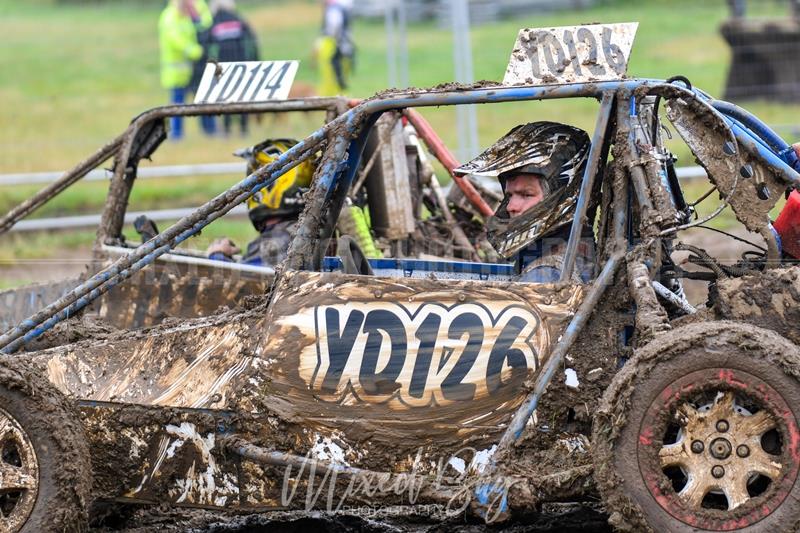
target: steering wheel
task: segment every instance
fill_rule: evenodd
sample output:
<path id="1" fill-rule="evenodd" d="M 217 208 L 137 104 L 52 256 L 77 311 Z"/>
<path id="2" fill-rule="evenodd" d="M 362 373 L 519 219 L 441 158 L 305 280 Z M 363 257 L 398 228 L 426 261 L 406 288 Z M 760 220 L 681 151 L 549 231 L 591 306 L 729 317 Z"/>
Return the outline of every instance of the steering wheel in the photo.
<path id="1" fill-rule="evenodd" d="M 374 272 L 362 250 L 356 241 L 350 235 L 342 235 L 337 242 L 337 254 L 340 258 L 342 263 L 342 269 L 345 274 L 364 275 L 374 275 Z"/>

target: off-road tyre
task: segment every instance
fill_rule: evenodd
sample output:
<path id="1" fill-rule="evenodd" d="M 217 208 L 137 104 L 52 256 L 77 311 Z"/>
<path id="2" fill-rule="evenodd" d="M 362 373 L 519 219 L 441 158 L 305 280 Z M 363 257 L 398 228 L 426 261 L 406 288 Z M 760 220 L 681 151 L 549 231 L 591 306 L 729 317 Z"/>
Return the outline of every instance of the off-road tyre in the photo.
<path id="1" fill-rule="evenodd" d="M 88 521 L 87 510 L 91 486 L 91 468 L 86 440 L 79 416 L 73 404 L 28 362 L 16 357 L 4 357 L 0 362 L 0 474 L 17 473 L 12 482 L 7 474 L 0 477 L 0 531 L 31 533 L 50 532 L 75 532 L 85 530 Z"/>
<path id="2" fill-rule="evenodd" d="M 741 323 L 720 321 L 691 324 L 660 335 L 626 363 L 604 394 L 593 424 L 594 476 L 613 525 L 623 531 L 687 532 L 692 531 L 797 531 L 800 520 L 800 484 L 797 479 L 800 462 L 800 348 L 772 331 Z"/>

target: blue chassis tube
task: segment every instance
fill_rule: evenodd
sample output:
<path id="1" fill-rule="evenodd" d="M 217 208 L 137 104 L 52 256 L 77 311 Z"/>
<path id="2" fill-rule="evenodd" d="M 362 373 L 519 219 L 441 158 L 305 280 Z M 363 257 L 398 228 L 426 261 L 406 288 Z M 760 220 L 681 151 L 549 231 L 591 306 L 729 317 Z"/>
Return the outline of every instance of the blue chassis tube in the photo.
<path id="1" fill-rule="evenodd" d="M 366 137 L 364 125 L 371 125 L 383 111 L 400 108 L 582 97 L 604 97 L 593 139 L 593 150 L 603 148 L 597 145 L 598 135 L 604 134 L 612 99 L 609 94 L 617 92 L 629 94 L 639 87 L 663 83 L 655 80 L 631 80 L 627 81 L 554 86 L 497 88 L 393 95 L 366 101 L 317 131 L 270 165 L 250 175 L 233 187 L 113 264 L 77 287 L 67 295 L 21 323 L 0 337 L 1 352 L 10 353 L 84 307 L 116 285 L 153 262 L 159 257 L 190 237 L 240 203 L 253 192 L 273 182 L 281 175 L 298 164 L 300 160 L 294 158 L 318 147 L 327 134 L 344 123 L 344 134 L 337 137 L 317 183 L 317 194 L 322 194 L 327 202 L 340 179 L 349 183 L 354 176 Z M 591 285 L 586 298 L 551 355 L 550 362 L 537 378 L 533 390 L 518 409 L 499 443 L 498 453 L 505 451 L 520 437 L 529 418 L 554 375 L 561 357 L 555 357 L 567 351 L 590 317 L 592 308 L 610 282 L 622 259 L 619 248 L 608 260 L 597 280 Z M 777 153 L 787 146 L 778 143 L 776 134 L 752 117 L 716 102 L 715 107 L 727 117 L 738 142 L 754 156 L 762 159 L 792 184 L 800 183 L 800 175 Z M 297 237 L 314 240 L 320 233 L 314 222 L 320 217 L 305 217 L 312 221 L 300 229 Z M 618 238 L 629 214 L 618 207 L 615 213 L 615 233 Z M 485 503 L 494 489 L 491 484 L 477 486 L 476 493 L 479 502 Z M 582 186 L 578 202 L 578 213 L 585 211 L 591 187 Z M 576 216 L 571 229 L 570 245 L 579 232 L 582 216 Z M 236 192 L 235 198 L 220 207 L 218 200 L 224 195 Z M 314 264 L 313 257 L 305 256 L 302 263 Z M 596 169 L 598 161 L 592 156 L 589 167 Z M 703 97 L 704 93 L 695 90 L 695 95 Z M 507 506 L 504 497 L 501 506 Z"/>
<path id="2" fill-rule="evenodd" d="M 159 257 L 193 235 L 240 203 L 253 192 L 273 182 L 281 175 L 299 163 L 298 156 L 317 148 L 328 133 L 344 124 L 344 131 L 337 137 L 316 185 L 317 193 L 328 201 L 339 180 L 350 183 L 356 170 L 366 137 L 366 125 L 371 125 L 383 111 L 402 108 L 582 97 L 598 97 L 617 92 L 629 94 L 639 87 L 663 83 L 656 80 L 629 80 L 621 81 L 536 87 L 507 87 L 392 95 L 366 101 L 328 124 L 294 147 L 272 164 L 248 176 L 223 194 L 236 192 L 235 198 L 221 206 L 212 204 L 224 195 L 219 196 L 169 228 L 163 233 L 130 253 L 77 287 L 67 295 L 0 336 L 0 345 L 2 353 L 12 353 L 26 343 L 75 313 L 118 284 L 153 262 Z M 800 183 L 800 176 L 761 141 L 764 137 L 774 140 L 759 127 L 759 137 L 731 120 L 738 141 L 749 151 L 775 168 L 791 183 Z M 553 375 L 553 371 L 543 373 L 537 381 L 535 389 L 519 409 L 500 443 L 500 448 L 506 448 L 519 437 L 526 422 Z M 554 354 L 566 351 L 589 318 L 590 311 L 582 306 L 567 328 L 567 332 L 554 349 Z M 609 261 L 600 276 L 590 288 L 587 300 L 592 301 L 600 294 L 621 259 L 615 255 Z M 297 238 L 318 240 L 320 228 L 313 226 L 321 217 L 306 217 L 307 224 L 299 229 Z M 594 136 L 593 148 L 599 149 L 598 136 L 604 133 L 611 98 L 605 97 Z M 581 187 L 578 206 L 585 211 L 591 186 Z M 572 226 L 570 244 L 580 232 L 581 216 L 576 216 Z M 315 265 L 313 257 L 303 256 L 304 265 Z M 591 167 L 596 169 L 597 163 L 593 157 Z"/>
<path id="3" fill-rule="evenodd" d="M 273 163 L 255 172 L 149 241 L 78 286 L 69 293 L 0 336 L 0 353 L 11 353 L 83 308 L 115 286 L 147 266 L 179 244 L 199 232 L 211 222 L 242 202 L 255 191 L 274 182 L 279 176 L 299 164 L 298 155 L 317 148 L 328 134 L 344 124 L 344 131 L 337 136 L 334 150 L 320 174 L 317 191 L 327 199 L 338 180 L 351 178 L 357 167 L 363 145 L 363 137 L 351 150 L 348 139 L 358 137 L 364 125 L 373 121 L 384 111 L 412 107 L 504 102 L 579 97 L 599 97 L 606 91 L 629 90 L 652 82 L 636 80 L 558 85 L 535 87 L 504 87 L 421 93 L 402 93 L 368 100 L 332 121 L 284 154 Z M 299 229 L 298 238 L 316 240 L 319 234 L 309 224 Z M 235 199 L 220 206 L 219 201 L 223 195 L 235 193 Z M 314 257 L 305 257 L 303 263 L 307 265 L 314 264 Z"/>

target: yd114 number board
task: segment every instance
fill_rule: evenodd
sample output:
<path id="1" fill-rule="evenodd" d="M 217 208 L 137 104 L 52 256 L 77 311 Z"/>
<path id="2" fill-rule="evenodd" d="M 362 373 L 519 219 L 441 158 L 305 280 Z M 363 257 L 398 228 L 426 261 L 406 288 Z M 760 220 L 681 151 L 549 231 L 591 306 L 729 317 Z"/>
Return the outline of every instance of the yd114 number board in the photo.
<path id="1" fill-rule="evenodd" d="M 250 62 L 208 63 L 206 67 L 195 97 L 194 103 L 243 103 L 287 99 L 299 65 L 298 61 L 258 61 Z"/>

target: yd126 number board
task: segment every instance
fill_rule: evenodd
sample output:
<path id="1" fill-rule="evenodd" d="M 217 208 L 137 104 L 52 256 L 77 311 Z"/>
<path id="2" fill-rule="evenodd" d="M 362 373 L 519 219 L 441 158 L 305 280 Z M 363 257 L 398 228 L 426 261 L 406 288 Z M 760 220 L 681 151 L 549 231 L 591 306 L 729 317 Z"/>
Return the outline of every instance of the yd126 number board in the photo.
<path id="1" fill-rule="evenodd" d="M 625 77 L 638 23 L 604 24 L 547 28 L 526 28 L 519 31 L 503 81 L 503 85 L 538 85 L 617 80 Z"/>
<path id="2" fill-rule="evenodd" d="M 523 284 L 421 279 L 388 279 L 301 272 L 286 274 L 275 291 L 268 321 L 270 325 L 262 352 L 275 361 L 272 368 L 284 378 L 271 381 L 271 393 L 281 397 L 291 396 L 297 410 L 323 418 L 335 415 L 344 404 L 372 419 L 390 420 L 402 412 L 405 421 L 438 417 L 457 425 L 478 414 L 491 412 L 499 419 L 526 396 L 523 383 L 538 372 L 581 300 L 582 288 L 577 285 Z"/>

